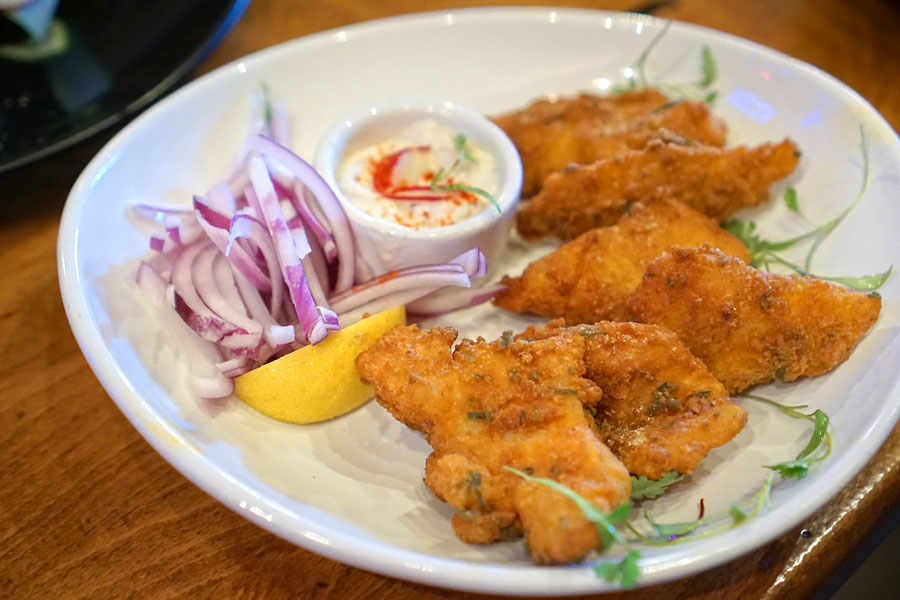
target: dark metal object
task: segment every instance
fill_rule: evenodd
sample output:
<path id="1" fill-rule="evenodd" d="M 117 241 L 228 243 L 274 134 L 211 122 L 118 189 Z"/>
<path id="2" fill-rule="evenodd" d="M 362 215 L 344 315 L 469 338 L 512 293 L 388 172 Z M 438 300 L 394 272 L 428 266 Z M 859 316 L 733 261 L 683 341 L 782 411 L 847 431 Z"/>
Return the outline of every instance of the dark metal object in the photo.
<path id="1" fill-rule="evenodd" d="M 0 58 L 0 173 L 39 159 L 79 142 L 140 111 L 169 91 L 203 60 L 242 16 L 250 0 L 61 0 L 57 14 L 69 33 L 69 45 L 64 53 L 39 62 L 17 62 Z"/>

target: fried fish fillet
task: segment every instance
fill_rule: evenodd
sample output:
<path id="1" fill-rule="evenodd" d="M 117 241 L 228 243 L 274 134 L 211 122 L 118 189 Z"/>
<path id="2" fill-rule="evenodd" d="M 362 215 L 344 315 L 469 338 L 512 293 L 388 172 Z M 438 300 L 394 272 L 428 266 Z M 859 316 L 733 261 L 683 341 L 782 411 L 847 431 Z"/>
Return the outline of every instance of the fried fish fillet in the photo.
<path id="1" fill-rule="evenodd" d="M 660 199 L 645 205 L 637 204 L 614 226 L 591 230 L 528 266 L 520 278 L 505 277 L 503 281 L 508 287 L 494 299 L 495 304 L 513 312 L 530 312 L 553 318 L 564 317 L 568 323 L 590 323 L 602 320 L 617 320 L 625 300 L 640 282 L 646 266 L 671 245 L 696 246 L 706 243 L 722 249 L 726 254 L 749 260 L 749 252 L 740 240 L 720 227 L 716 222 L 674 199 Z"/>
<path id="2" fill-rule="evenodd" d="M 725 122 L 712 115 L 705 103 L 689 101 L 673 102 L 655 89 L 645 89 L 609 96 L 582 94 L 570 98 L 537 101 L 522 110 L 493 118 L 495 122 L 504 130 L 516 146 L 522 159 L 524 174 L 522 195 L 528 197 L 538 192 L 548 174 L 561 170 L 571 163 L 586 164 L 614 156 L 627 148 L 639 149 L 663 132 L 670 132 L 698 143 L 720 146 L 725 143 L 726 127 Z"/>
<path id="3" fill-rule="evenodd" d="M 656 325 L 606 322 L 574 327 L 585 340 L 585 376 L 602 388 L 603 396 L 594 408 L 598 434 L 631 473 L 657 480 L 672 470 L 686 475 L 692 472 L 711 450 L 728 442 L 743 429 L 747 419 L 747 411 L 732 398 L 701 361 L 694 357 L 674 333 Z M 573 328 L 564 328 L 562 320 L 555 320 L 542 327 L 529 327 L 518 337 L 539 340 Z"/>
<path id="4" fill-rule="evenodd" d="M 595 435 L 586 409 L 595 405 L 603 392 L 584 377 L 584 338 L 576 331 L 565 331 L 533 343 L 507 335 L 493 343 L 464 340 L 451 352 L 457 332 L 448 328 L 434 328 L 427 332 L 411 326 L 392 329 L 358 357 L 356 364 L 362 380 L 374 386 L 376 400 L 398 420 L 423 433 L 433 449 L 426 463 L 425 483 L 438 497 L 457 509 L 451 523 L 459 539 L 471 543 L 484 543 L 524 533 L 535 563 L 560 563 L 578 560 L 602 543 L 596 528 L 567 497 L 552 489 L 526 480 L 505 469 L 509 466 L 535 476 L 553 478 L 608 512 L 630 496 L 630 478 L 626 468 Z"/>
<path id="5" fill-rule="evenodd" d="M 801 277 L 772 274 L 753 268 L 740 259 L 730 257 L 713 247 L 673 248 L 649 264 L 641 283 L 627 301 L 624 315 L 628 320 L 659 324 L 675 332 L 690 350 L 731 393 L 736 394 L 751 386 L 775 380 L 792 381 L 800 377 L 823 374 L 847 359 L 861 338 L 877 320 L 881 309 L 881 296 L 853 291 L 809 276 Z"/>
<path id="6" fill-rule="evenodd" d="M 713 146 L 690 145 L 654 140 L 643 149 L 626 151 L 615 157 L 586 165 L 574 166 L 548 176 L 541 191 L 518 213 L 518 232 L 527 237 L 554 236 L 564 240 L 571 239 L 593 228 L 616 224 L 627 205 L 654 195 L 663 195 L 683 201 L 696 210 L 718 221 L 722 221 L 741 208 L 763 204 L 769 200 L 769 188 L 774 182 L 791 174 L 799 161 L 799 150 L 791 140 L 785 140 L 778 144 L 764 144 L 755 148 L 741 147 L 728 150 Z"/>

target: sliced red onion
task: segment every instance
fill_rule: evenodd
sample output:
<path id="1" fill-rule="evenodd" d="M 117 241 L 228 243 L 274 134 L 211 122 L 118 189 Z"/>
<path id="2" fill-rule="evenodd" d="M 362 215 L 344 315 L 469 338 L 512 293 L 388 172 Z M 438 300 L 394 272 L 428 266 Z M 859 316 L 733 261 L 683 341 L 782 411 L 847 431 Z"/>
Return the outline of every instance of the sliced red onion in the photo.
<path id="1" fill-rule="evenodd" d="M 350 310 L 340 313 L 339 319 L 341 327 L 346 327 L 355 323 L 370 315 L 373 315 L 392 308 L 406 304 L 434 290 L 434 287 L 422 287 L 410 288 L 393 293 L 378 297 L 367 303 Z"/>
<path id="2" fill-rule="evenodd" d="M 293 326 L 280 326 L 273 317 L 269 307 L 267 307 L 264 300 L 257 289 L 238 272 L 234 272 L 234 280 L 242 300 L 251 318 L 259 322 L 262 326 L 262 335 L 267 344 L 274 348 L 294 341 L 296 334 Z"/>
<path id="3" fill-rule="evenodd" d="M 441 289 L 408 303 L 406 309 L 408 314 L 420 316 L 436 316 L 477 305 L 486 302 L 504 290 L 506 286 L 499 283 L 495 283 L 479 287 Z"/>
<path id="4" fill-rule="evenodd" d="M 235 325 L 227 321 L 215 313 L 204 303 L 199 294 L 197 285 L 194 280 L 194 263 L 199 255 L 204 249 L 212 247 L 208 242 L 202 241 L 187 247 L 177 258 L 173 266 L 172 279 L 177 299 L 183 303 L 182 312 L 188 325 L 204 338 L 210 341 L 217 342 L 236 329 Z"/>
<path id="5" fill-rule="evenodd" d="M 190 385 L 195 393 L 201 398 L 208 400 L 222 399 L 231 396 L 234 391 L 234 385 L 233 380 L 221 374 L 203 376 L 201 375 L 191 374 L 189 378 Z"/>
<path id="6" fill-rule="evenodd" d="M 233 371 L 247 372 L 242 369 L 253 363 L 248 356 L 239 356 L 217 363 L 216 366 L 226 377 L 234 377 Z"/>
<path id="7" fill-rule="evenodd" d="M 272 346 L 279 346 L 289 344 L 296 340 L 296 331 L 294 326 L 283 326 L 274 324 L 269 327 L 268 334 L 272 341 Z"/>
<path id="8" fill-rule="evenodd" d="M 268 275 L 264 273 L 254 259 L 240 246 L 229 248 L 228 244 L 231 219 L 222 227 L 215 226 L 207 219 L 206 214 L 212 216 L 215 221 L 221 223 L 225 215 L 214 210 L 199 196 L 194 196 L 195 217 L 209 238 L 222 253 L 227 255 L 231 263 L 255 286 L 263 293 L 272 292 L 272 284 Z"/>
<path id="9" fill-rule="evenodd" d="M 246 166 L 246 159 L 240 163 L 237 170 L 233 174 L 225 183 L 226 186 L 229 191 L 234 197 L 238 197 L 242 195 L 244 190 L 250 185 L 250 178 Z"/>
<path id="10" fill-rule="evenodd" d="M 355 273 L 355 244 L 349 222 L 335 194 L 313 167 L 288 149 L 263 136 L 257 135 L 251 138 L 250 143 L 251 148 L 259 152 L 273 162 L 283 165 L 309 189 L 328 221 L 338 252 L 338 271 L 334 292 L 339 293 L 350 288 L 353 284 Z"/>
<path id="11" fill-rule="evenodd" d="M 155 232 L 150 236 L 149 243 L 149 247 L 156 252 L 162 253 L 172 249 L 174 245 L 169 236 L 164 233 Z"/>
<path id="12" fill-rule="evenodd" d="M 187 245 L 198 239 L 204 234 L 203 230 L 192 214 L 185 218 L 180 218 L 172 216 L 167 217 L 165 223 L 165 231 L 174 242 L 178 244 Z"/>
<path id="13" fill-rule="evenodd" d="M 312 236 L 310 239 L 311 252 L 308 258 L 312 266 L 315 277 L 319 285 L 322 290 L 330 290 L 329 280 L 329 271 L 326 257 L 320 245 Z"/>
<path id="14" fill-rule="evenodd" d="M 302 256 L 298 252 L 295 238 L 285 223 L 272 182 L 264 161 L 257 157 L 252 157 L 249 162 L 249 169 L 252 185 L 257 197 L 267 227 L 272 237 L 281 267 L 281 271 L 288 288 L 288 291 L 307 340 L 311 345 L 327 337 L 328 328 L 323 318 L 319 313 L 311 292 L 300 260 Z M 307 255 L 309 251 L 308 243 L 305 248 Z"/>
<path id="15" fill-rule="evenodd" d="M 204 361 L 209 359 L 213 364 L 223 360 L 215 345 L 200 338 L 193 330 L 189 329 L 182 319 L 167 304 L 165 298 L 168 286 L 163 278 L 147 262 L 141 262 L 137 272 L 137 281 L 142 291 L 146 292 L 148 298 L 157 308 L 169 326 L 170 331 L 187 347 L 187 355 L 191 363 L 189 382 L 194 392 L 200 397 L 206 399 L 222 398 L 230 396 L 233 392 L 234 386 L 233 381 L 219 372 L 215 367 L 211 370 L 206 367 Z"/>
<path id="16" fill-rule="evenodd" d="M 233 217 L 229 230 L 228 243 L 224 254 L 228 255 L 233 242 L 240 238 L 249 240 L 256 249 L 262 254 L 269 276 L 271 295 L 270 310 L 274 311 L 281 303 L 284 290 L 284 284 L 280 274 L 280 266 L 276 250 L 267 229 L 264 224 L 253 215 L 243 212 L 239 212 Z M 248 189 L 247 194 L 256 202 L 256 196 L 252 189 Z"/>
<path id="17" fill-rule="evenodd" d="M 237 199 L 237 194 L 232 193 L 225 181 L 220 183 L 210 188 L 206 195 L 206 202 L 211 209 L 223 214 L 228 219 L 239 210 L 240 204 Z"/>
<path id="18" fill-rule="evenodd" d="M 269 126 L 271 137 L 275 142 L 283 146 L 288 147 L 291 143 L 290 124 L 288 116 L 286 111 L 281 103 L 276 102 L 271 104 L 271 108 Z"/>
<path id="19" fill-rule="evenodd" d="M 262 325 L 247 316 L 245 305 L 238 292 L 230 265 L 214 246 L 211 244 L 197 255 L 192 266 L 192 275 L 195 288 L 199 296 L 210 310 L 241 332 L 251 334 L 255 339 L 253 346 L 257 344 L 262 331 Z"/>
<path id="20" fill-rule="evenodd" d="M 290 197 L 296 211 L 309 230 L 321 246 L 329 263 L 334 261 L 337 256 L 337 249 L 326 221 L 313 209 L 314 202 L 309 198 L 310 194 L 300 181 L 295 181 L 293 193 Z"/>
<path id="21" fill-rule="evenodd" d="M 332 300 L 332 308 L 340 314 L 348 311 L 386 295 L 412 288 L 425 288 L 430 291 L 441 287 L 452 286 L 470 287 L 470 279 L 458 265 L 436 265 L 431 269 L 426 270 L 414 269 L 397 271 L 389 277 L 384 276 L 375 280 L 376 284 L 366 286 L 353 293 L 348 294 L 337 300 Z"/>
<path id="22" fill-rule="evenodd" d="M 165 303 L 166 292 L 168 285 L 164 278 L 156 270 L 151 264 L 145 261 L 141 261 L 138 267 L 136 277 L 136 281 L 138 285 L 143 291 L 147 293 L 150 299 L 155 302 Z"/>
<path id="23" fill-rule="evenodd" d="M 190 216 L 192 212 L 190 208 L 183 205 L 164 205 L 138 204 L 133 206 L 139 215 L 154 222 L 161 223 L 165 222 L 167 216 L 183 217 Z"/>
<path id="24" fill-rule="evenodd" d="M 450 263 L 460 265 L 469 276 L 473 279 L 478 279 L 486 275 L 488 267 L 486 258 L 479 248 L 476 247 L 449 261 Z"/>

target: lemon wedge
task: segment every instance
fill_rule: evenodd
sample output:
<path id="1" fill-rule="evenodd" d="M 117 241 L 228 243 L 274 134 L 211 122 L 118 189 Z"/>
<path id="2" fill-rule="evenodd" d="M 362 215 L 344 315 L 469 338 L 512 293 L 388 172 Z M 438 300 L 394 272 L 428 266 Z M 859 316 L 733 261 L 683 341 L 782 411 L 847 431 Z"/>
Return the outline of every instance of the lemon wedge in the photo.
<path id="1" fill-rule="evenodd" d="M 376 314 L 332 334 L 317 344 L 302 347 L 278 359 L 237 377 L 235 381 L 235 395 L 258 411 L 277 420 L 303 424 L 326 420 L 348 412 L 372 398 L 372 388 L 361 382 L 355 366 L 356 357 L 385 332 L 397 325 L 405 325 L 405 308 L 401 306 Z"/>

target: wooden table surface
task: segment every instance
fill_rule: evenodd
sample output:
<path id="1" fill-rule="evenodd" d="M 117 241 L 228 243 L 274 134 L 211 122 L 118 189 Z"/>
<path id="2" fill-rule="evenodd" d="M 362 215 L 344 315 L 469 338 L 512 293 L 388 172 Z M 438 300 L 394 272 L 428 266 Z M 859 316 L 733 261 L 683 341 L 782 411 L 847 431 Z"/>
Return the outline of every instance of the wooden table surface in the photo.
<path id="1" fill-rule="evenodd" d="M 400 581 L 348 567 L 291 545 L 244 520 L 198 489 L 157 455 L 125 419 L 94 377 L 69 330 L 58 289 L 55 250 L 59 217 L 69 189 L 82 168 L 113 132 L 108 132 L 39 163 L 0 176 L 0 263 L 3 275 L 0 290 L 0 598 L 388 598 L 392 599 L 476 597 Z M 886 0 L 774 0 L 645 2 L 630 0 L 611 2 L 559 2 L 560 6 L 645 10 L 737 34 L 790 54 L 832 73 L 869 100 L 897 130 L 900 123 L 900 9 Z M 900 496 L 900 428 L 895 428 L 882 449 L 839 495 L 809 519 L 770 544 L 724 566 L 665 586 L 613 594 L 609 598 L 804 598 L 820 590 L 829 577 L 898 504 Z M 360 21 L 407 12 L 507 2 L 383 0 L 255 0 L 234 30 L 200 67 L 196 76 L 252 51 L 299 36 Z"/>

